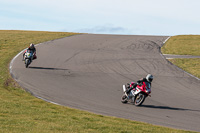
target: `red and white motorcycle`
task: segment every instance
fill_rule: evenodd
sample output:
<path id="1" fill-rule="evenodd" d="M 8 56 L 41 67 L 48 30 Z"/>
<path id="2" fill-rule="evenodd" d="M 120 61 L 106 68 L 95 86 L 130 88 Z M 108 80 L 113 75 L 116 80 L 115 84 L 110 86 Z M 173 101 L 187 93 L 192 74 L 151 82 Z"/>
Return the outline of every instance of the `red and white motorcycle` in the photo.
<path id="1" fill-rule="evenodd" d="M 124 94 L 122 95 L 121 102 L 124 103 L 130 102 L 135 104 L 136 106 L 140 106 L 145 100 L 146 97 L 150 96 L 151 91 L 151 87 L 150 83 L 146 82 L 144 82 L 140 85 L 137 85 L 136 88 L 132 89 L 129 93 L 130 94 L 126 94 L 127 86 L 125 85 L 123 85 L 123 90 Z M 136 83 L 132 82 L 129 87 L 130 87 Z"/>

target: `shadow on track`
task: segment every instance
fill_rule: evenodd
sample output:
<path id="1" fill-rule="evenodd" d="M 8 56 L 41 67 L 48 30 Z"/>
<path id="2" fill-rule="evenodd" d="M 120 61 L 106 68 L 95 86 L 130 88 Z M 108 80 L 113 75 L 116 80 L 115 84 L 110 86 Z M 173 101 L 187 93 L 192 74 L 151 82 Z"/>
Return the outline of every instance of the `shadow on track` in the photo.
<path id="1" fill-rule="evenodd" d="M 70 70 L 68 69 L 57 68 L 53 68 L 43 67 L 31 67 L 31 66 L 28 68 L 33 69 L 39 69 L 43 70 L 41 69 L 48 70 Z"/>
<path id="2" fill-rule="evenodd" d="M 148 108 L 159 109 L 173 110 L 187 111 L 193 111 L 200 112 L 200 110 L 194 110 L 190 109 L 178 108 L 166 106 L 162 106 L 148 105 L 141 105 L 140 107 Z"/>

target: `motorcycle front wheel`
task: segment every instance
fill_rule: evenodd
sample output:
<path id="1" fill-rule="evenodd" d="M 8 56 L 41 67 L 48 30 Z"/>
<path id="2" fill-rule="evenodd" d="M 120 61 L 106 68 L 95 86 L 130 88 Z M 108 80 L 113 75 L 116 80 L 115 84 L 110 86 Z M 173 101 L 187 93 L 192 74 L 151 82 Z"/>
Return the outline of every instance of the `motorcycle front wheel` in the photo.
<path id="1" fill-rule="evenodd" d="M 29 59 L 25 59 L 25 67 L 28 68 L 29 64 Z"/>
<path id="2" fill-rule="evenodd" d="M 136 102 L 134 102 L 136 106 L 140 106 L 144 101 L 146 97 L 147 96 L 141 93 L 140 92 L 137 96 L 136 94 L 135 101 Z"/>
<path id="3" fill-rule="evenodd" d="M 127 103 L 128 101 L 127 97 L 124 93 L 121 98 L 121 102 L 123 103 Z"/>

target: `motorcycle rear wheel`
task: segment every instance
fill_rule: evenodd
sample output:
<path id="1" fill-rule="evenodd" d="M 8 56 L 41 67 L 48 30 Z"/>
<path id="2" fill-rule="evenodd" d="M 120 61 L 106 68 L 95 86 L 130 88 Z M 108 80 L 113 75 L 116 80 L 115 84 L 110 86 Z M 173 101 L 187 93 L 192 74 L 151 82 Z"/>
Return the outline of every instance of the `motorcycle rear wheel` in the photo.
<path id="1" fill-rule="evenodd" d="M 136 106 L 140 106 L 144 101 L 146 97 L 147 96 L 141 93 L 140 92 L 137 96 L 136 94 L 135 101 L 134 102 Z"/>
<path id="2" fill-rule="evenodd" d="M 121 102 L 123 103 L 127 103 L 128 101 L 127 97 L 124 93 L 121 98 Z"/>

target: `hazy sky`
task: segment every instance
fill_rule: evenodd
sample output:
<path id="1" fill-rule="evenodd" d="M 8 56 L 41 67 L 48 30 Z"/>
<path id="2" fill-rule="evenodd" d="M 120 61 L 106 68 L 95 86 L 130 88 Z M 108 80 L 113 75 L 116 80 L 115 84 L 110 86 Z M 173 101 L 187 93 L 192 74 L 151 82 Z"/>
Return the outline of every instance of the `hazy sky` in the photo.
<path id="1" fill-rule="evenodd" d="M 86 33 L 115 34 L 146 35 L 169 35 L 192 34 L 200 34 L 200 0 L 0 0 L 0 30 L 28 30 L 51 31 L 78 32 Z"/>

